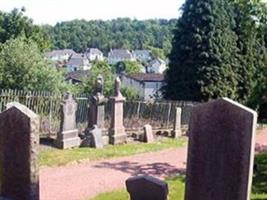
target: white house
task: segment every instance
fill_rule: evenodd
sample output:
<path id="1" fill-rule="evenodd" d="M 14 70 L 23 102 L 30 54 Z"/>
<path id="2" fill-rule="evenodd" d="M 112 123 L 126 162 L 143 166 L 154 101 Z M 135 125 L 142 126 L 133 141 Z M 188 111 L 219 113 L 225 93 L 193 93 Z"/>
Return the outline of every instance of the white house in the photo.
<path id="1" fill-rule="evenodd" d="M 132 74 L 126 74 L 122 75 L 121 79 L 122 81 L 122 85 L 131 88 L 135 89 L 139 93 L 140 97 L 144 99 L 145 100 L 153 99 L 162 97 L 162 94 L 160 90 L 165 83 L 163 74 L 147 73 L 134 73 Z"/>
<path id="2" fill-rule="evenodd" d="M 156 73 L 163 74 L 166 69 L 167 69 L 166 62 L 163 60 L 159 58 L 157 58 L 153 60 L 147 65 L 149 66 L 146 66 L 146 73 Z"/>
<path id="3" fill-rule="evenodd" d="M 111 50 L 108 55 L 108 63 L 114 65 L 112 64 L 117 64 L 118 62 L 127 61 L 134 61 L 136 60 L 132 54 L 129 50 L 119 49 L 114 49 L 116 50 Z"/>
<path id="4" fill-rule="evenodd" d="M 65 49 L 61 50 L 54 50 L 50 52 L 48 52 L 45 54 L 46 58 L 50 59 L 50 60 L 58 62 L 58 61 L 61 62 L 69 60 L 69 58 L 73 55 L 77 53 L 71 49 Z"/>
<path id="5" fill-rule="evenodd" d="M 104 59 L 103 53 L 98 49 L 96 48 L 89 48 L 86 50 L 86 54 L 85 52 L 87 59 L 88 57 L 89 61 L 93 61 L 97 60 L 98 61 L 103 61 Z"/>
<path id="6" fill-rule="evenodd" d="M 90 70 L 91 68 L 91 64 L 90 64 L 88 59 L 82 54 L 74 54 L 67 63 L 66 65 L 67 67 L 67 71 L 69 72 L 83 70 Z"/>
<path id="7" fill-rule="evenodd" d="M 152 55 L 150 51 L 148 50 L 135 50 L 132 52 L 135 59 L 141 62 L 147 62 L 151 60 L 152 59 Z"/>

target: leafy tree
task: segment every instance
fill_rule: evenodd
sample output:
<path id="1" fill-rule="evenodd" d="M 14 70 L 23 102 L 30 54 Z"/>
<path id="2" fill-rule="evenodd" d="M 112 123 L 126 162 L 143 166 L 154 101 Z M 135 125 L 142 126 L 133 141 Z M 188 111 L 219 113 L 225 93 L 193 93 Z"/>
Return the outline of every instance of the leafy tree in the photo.
<path id="1" fill-rule="evenodd" d="M 106 55 L 110 49 L 122 48 L 131 49 L 143 49 L 149 46 L 164 50 L 162 52 L 169 53 L 172 36 L 172 32 L 176 23 L 176 19 L 166 20 L 161 19 L 157 20 L 132 20 L 128 18 L 120 18 L 107 21 L 99 20 L 93 20 L 89 21 L 81 20 L 74 20 L 66 22 L 58 23 L 54 27 L 46 28 L 46 32 L 53 40 L 54 47 L 59 49 L 66 48 L 71 48 L 78 52 L 82 52 L 88 47 L 95 47 L 101 49 Z"/>
<path id="2" fill-rule="evenodd" d="M 51 47 L 51 42 L 48 35 L 45 35 L 42 28 L 38 26 L 33 24 L 32 20 L 25 16 L 24 17 L 25 8 L 20 9 L 22 10 L 15 9 L 10 12 L 4 12 L 0 11 L 0 43 L 5 43 L 7 40 L 16 38 L 22 36 L 23 36 L 36 42 L 38 46 L 42 51 Z"/>
<path id="3" fill-rule="evenodd" d="M 131 73 L 140 73 L 141 71 L 142 66 L 137 62 L 135 61 L 121 61 L 123 62 L 119 62 L 115 65 L 116 71 L 116 73 L 122 73 L 120 72 Z"/>
<path id="4" fill-rule="evenodd" d="M 236 100 L 237 96 L 237 85 L 238 83 L 236 71 L 239 67 L 236 56 L 238 52 L 236 45 L 237 38 L 235 34 L 232 30 L 234 26 L 233 21 L 233 12 L 227 1 L 223 0 L 187 0 L 183 8 L 183 12 L 182 16 L 178 22 L 172 45 L 173 47 L 169 57 L 170 62 L 166 77 L 167 81 L 167 86 L 162 89 L 166 98 L 178 100 L 188 100 L 201 101 L 219 97 L 226 96 Z"/>
<path id="5" fill-rule="evenodd" d="M 11 39 L 0 45 L 0 88 L 5 89 L 32 90 L 30 91 L 44 91 L 59 92 L 66 89 L 66 85 L 64 83 L 64 79 L 62 74 L 55 69 L 55 67 L 46 60 L 44 59 L 44 55 L 40 52 L 36 43 L 31 40 L 24 38 L 20 37 L 15 39 Z"/>
<path id="6" fill-rule="evenodd" d="M 91 70 L 90 71 L 90 76 L 84 79 L 80 87 L 80 89 L 81 93 L 92 94 L 94 90 L 96 81 L 98 75 L 102 75 L 104 79 L 104 94 L 105 96 L 109 96 L 112 94 L 114 85 L 115 75 L 113 72 L 111 67 L 105 62 L 99 62 L 101 61 L 94 63 Z"/>
<path id="7" fill-rule="evenodd" d="M 125 97 L 126 97 L 127 100 L 136 100 L 140 98 L 140 96 L 139 92 L 134 89 L 135 88 L 126 87 L 122 87 L 121 90 L 122 95 Z"/>
<path id="8" fill-rule="evenodd" d="M 167 48 L 166 50 L 166 54 L 165 54 L 164 50 L 159 48 L 153 47 L 148 47 L 149 50 L 150 48 L 152 56 L 155 58 L 160 58 L 164 60 L 166 59 L 166 55 L 168 54 L 169 50 L 167 49 L 171 49 L 170 46 L 172 45 L 168 46 L 170 45 L 165 43 L 164 42 L 164 46 L 166 44 Z"/>
<path id="9" fill-rule="evenodd" d="M 264 62 L 265 56 L 265 50 L 264 37 L 263 26 L 267 12 L 266 11 L 266 7 L 259 1 L 238 0 L 232 2 L 232 6 L 234 7 L 235 11 L 235 20 L 236 26 L 234 30 L 238 37 L 237 46 L 239 48 L 240 60 L 241 65 L 238 71 L 239 78 L 238 79 L 238 90 L 239 100 L 246 104 L 255 108 L 261 98 L 262 93 L 266 84 L 264 80 L 266 76 L 266 66 Z"/>

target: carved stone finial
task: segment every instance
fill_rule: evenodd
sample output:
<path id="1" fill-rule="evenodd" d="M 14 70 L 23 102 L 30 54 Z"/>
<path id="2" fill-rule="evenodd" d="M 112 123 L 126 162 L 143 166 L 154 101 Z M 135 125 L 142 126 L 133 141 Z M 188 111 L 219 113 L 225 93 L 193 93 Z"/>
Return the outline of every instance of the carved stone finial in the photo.
<path id="1" fill-rule="evenodd" d="M 104 80 L 103 76 L 102 75 L 98 75 L 97 78 L 95 88 L 95 95 L 102 96 L 103 94 Z"/>

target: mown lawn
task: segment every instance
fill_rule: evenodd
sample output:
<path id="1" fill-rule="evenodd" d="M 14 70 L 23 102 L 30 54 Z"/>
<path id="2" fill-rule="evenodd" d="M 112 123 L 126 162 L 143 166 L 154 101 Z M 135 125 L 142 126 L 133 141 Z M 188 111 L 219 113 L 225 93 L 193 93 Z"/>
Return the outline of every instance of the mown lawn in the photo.
<path id="1" fill-rule="evenodd" d="M 261 154 L 256 156 L 255 161 L 258 165 L 258 168 L 254 175 L 253 180 L 252 193 L 251 200 L 266 200 L 267 198 L 267 153 L 263 153 Z M 165 180 L 168 182 L 169 190 L 169 200 L 183 200 L 184 198 L 185 177 L 176 177 L 174 178 L 170 178 Z M 104 193 L 99 195 L 91 200 L 128 200 L 129 198 L 128 194 L 125 188 L 120 190 L 106 193 Z"/>
<path id="2" fill-rule="evenodd" d="M 159 141 L 152 143 L 146 144 L 148 143 L 141 143 L 121 145 L 112 146 L 110 145 L 102 149 L 84 148 L 80 148 L 67 150 L 51 149 L 44 150 L 40 152 L 39 159 L 39 164 L 42 166 L 60 166 L 65 165 L 69 163 L 82 161 L 83 160 L 87 160 L 91 161 L 96 160 L 118 157 L 133 155 L 148 152 L 154 152 L 162 150 L 167 149 L 175 148 L 185 146 L 187 143 L 187 137 L 183 137 L 178 139 L 165 138 Z"/>

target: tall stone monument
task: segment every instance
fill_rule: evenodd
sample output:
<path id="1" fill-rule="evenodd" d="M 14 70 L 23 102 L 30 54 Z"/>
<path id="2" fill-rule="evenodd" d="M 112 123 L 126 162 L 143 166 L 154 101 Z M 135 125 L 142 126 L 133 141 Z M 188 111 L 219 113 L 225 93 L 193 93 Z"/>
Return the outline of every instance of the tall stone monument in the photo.
<path id="1" fill-rule="evenodd" d="M 88 125 L 87 129 L 89 130 L 93 128 L 94 125 L 97 125 L 98 128 L 102 129 L 104 128 L 105 116 L 105 112 L 104 110 L 105 104 L 107 101 L 108 100 L 104 97 L 103 90 L 104 84 L 104 80 L 102 75 L 98 75 L 96 82 L 94 94 L 89 100 L 89 104 L 90 104 L 88 116 Z"/>
<path id="2" fill-rule="evenodd" d="M 175 111 L 175 117 L 174 122 L 173 129 L 171 133 L 171 134 L 173 138 L 177 138 L 181 136 L 182 136 L 181 125 L 181 117 L 182 109 L 179 107 L 177 107 Z"/>
<path id="3" fill-rule="evenodd" d="M 249 200 L 252 180 L 256 125 L 257 119 L 257 113 L 250 109 L 227 98 L 217 100 L 194 107 L 191 116 L 189 130 L 189 138 L 186 179 L 186 187 L 185 200 Z"/>
<path id="4" fill-rule="evenodd" d="M 0 198 L 3 197 L 14 200 L 39 200 L 39 175 L 38 160 L 39 136 L 39 130 L 40 126 L 39 121 L 39 117 L 32 111 L 23 105 L 15 102 L 7 104 L 7 110 L 0 114 Z"/>
<path id="5" fill-rule="evenodd" d="M 77 147 L 79 147 L 80 143 L 80 139 L 78 136 L 78 130 L 76 124 L 76 118 L 77 104 L 70 93 L 67 93 L 62 101 L 60 109 L 61 115 L 60 131 L 58 132 L 57 137 L 55 141 L 55 146 L 62 149 Z"/>
<path id="6" fill-rule="evenodd" d="M 123 125 L 123 103 L 125 102 L 125 98 L 122 95 L 120 91 L 121 87 L 121 82 L 119 77 L 118 76 L 115 80 L 114 96 L 110 98 L 111 103 L 112 107 L 111 120 L 111 125 L 109 131 L 109 143 L 114 145 L 115 144 L 121 144 L 126 143 L 127 137 L 124 126 Z"/>

